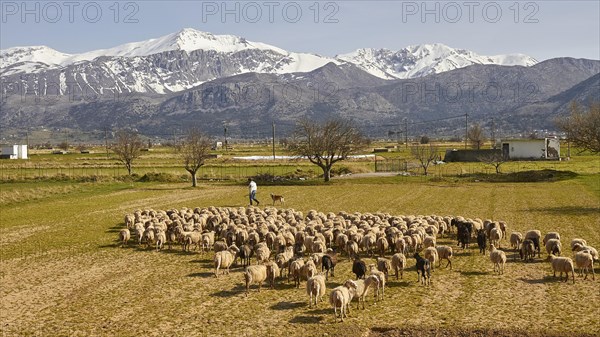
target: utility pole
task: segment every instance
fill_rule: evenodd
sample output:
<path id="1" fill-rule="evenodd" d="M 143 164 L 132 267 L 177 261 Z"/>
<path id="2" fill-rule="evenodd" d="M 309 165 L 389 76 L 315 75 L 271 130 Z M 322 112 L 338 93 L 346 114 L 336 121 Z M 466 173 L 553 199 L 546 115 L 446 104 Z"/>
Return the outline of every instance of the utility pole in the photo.
<path id="1" fill-rule="evenodd" d="M 465 113 L 465 149 L 469 148 L 468 147 L 468 113 Z"/>
<path id="2" fill-rule="evenodd" d="M 224 144 L 226 152 L 228 151 L 227 136 L 227 127 L 225 124 L 224 129 Z"/>
<path id="3" fill-rule="evenodd" d="M 496 149 L 495 132 L 495 122 L 493 117 L 492 116 L 491 123 L 491 134 L 492 148 L 495 149 Z"/>
<path id="4" fill-rule="evenodd" d="M 276 156 L 275 155 L 275 124 L 273 120 L 272 125 L 272 146 L 273 158 L 275 161 Z"/>
<path id="5" fill-rule="evenodd" d="M 26 143 L 28 150 L 29 148 L 29 127 L 26 132 Z"/>
<path id="6" fill-rule="evenodd" d="M 405 136 L 405 147 L 407 150 L 408 146 L 408 120 L 409 119 L 405 118 L 405 132 L 404 130 Z"/>

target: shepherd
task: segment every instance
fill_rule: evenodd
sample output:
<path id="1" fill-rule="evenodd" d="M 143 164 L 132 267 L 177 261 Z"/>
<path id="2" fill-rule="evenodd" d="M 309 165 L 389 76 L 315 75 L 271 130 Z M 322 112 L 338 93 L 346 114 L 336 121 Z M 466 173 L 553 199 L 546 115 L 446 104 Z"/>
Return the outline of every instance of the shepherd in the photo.
<path id="1" fill-rule="evenodd" d="M 256 202 L 257 207 L 260 203 L 259 200 L 256 199 L 257 185 L 253 178 L 249 178 L 248 180 L 249 184 L 248 183 L 249 192 L 250 206 L 254 205 L 253 204 L 253 201 L 257 201 Z"/>

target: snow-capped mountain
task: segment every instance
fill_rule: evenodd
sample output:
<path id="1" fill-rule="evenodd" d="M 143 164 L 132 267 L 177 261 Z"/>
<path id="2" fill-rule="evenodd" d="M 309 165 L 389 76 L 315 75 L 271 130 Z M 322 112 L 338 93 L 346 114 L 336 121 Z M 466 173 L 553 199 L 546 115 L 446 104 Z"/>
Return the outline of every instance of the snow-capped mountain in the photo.
<path id="1" fill-rule="evenodd" d="M 0 76 L 4 85 L 1 94 L 66 95 L 74 97 L 81 95 L 111 95 L 134 92 L 139 93 L 164 94 L 182 91 L 212 80 L 245 73 L 283 74 L 312 71 L 330 63 L 337 65 L 350 62 L 370 74 L 385 79 L 395 79 L 412 78 L 439 73 L 476 64 L 490 64 L 531 66 L 538 62 L 530 57 L 523 55 L 480 56 L 470 51 L 455 49 L 439 44 L 408 47 L 399 51 L 364 49 L 332 58 L 306 53 L 291 52 L 264 43 L 248 41 L 244 38 L 230 35 L 216 35 L 188 28 L 162 37 L 79 54 L 66 54 L 45 46 L 15 47 L 0 51 Z"/>
<path id="2" fill-rule="evenodd" d="M 395 52 L 388 49 L 359 49 L 351 53 L 335 56 L 339 60 L 353 63 L 362 69 L 376 76 L 386 79 L 402 79 L 422 77 L 428 75 L 440 73 L 476 64 L 491 64 L 513 66 L 511 65 L 530 66 L 535 65 L 538 61 L 526 55 L 517 54 L 490 56 L 482 56 L 470 51 L 461 49 L 455 49 L 442 44 L 425 44 L 414 46 L 410 46 Z"/>

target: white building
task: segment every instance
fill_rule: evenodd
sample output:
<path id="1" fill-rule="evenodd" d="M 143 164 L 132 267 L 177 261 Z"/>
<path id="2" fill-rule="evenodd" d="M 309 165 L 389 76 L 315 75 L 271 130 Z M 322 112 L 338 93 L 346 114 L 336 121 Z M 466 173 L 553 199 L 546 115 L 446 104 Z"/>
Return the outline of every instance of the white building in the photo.
<path id="1" fill-rule="evenodd" d="M 5 159 L 28 159 L 28 152 L 27 145 L 5 145 L 3 146 L 2 147 L 2 153 L 0 154 L 0 158 Z"/>
<path id="2" fill-rule="evenodd" d="M 512 160 L 521 159 L 549 159 L 560 160 L 560 142 L 558 138 L 544 138 L 542 139 L 521 139 L 505 140 L 499 141 L 500 148 L 502 151 L 504 158 Z"/>

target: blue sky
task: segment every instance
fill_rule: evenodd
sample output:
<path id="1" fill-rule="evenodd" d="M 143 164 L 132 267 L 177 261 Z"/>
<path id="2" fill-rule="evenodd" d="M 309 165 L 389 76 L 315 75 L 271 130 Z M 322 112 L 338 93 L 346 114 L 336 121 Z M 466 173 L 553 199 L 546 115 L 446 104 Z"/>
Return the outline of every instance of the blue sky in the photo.
<path id="1" fill-rule="evenodd" d="M 600 1 L 408 1 L 124 1 L 12 1 L 0 0 L 0 48 L 4 49 L 15 46 L 46 45 L 62 52 L 73 53 L 111 47 L 124 43 L 144 40 L 165 35 L 188 27 L 217 34 L 231 34 L 245 37 L 249 40 L 267 43 L 287 50 L 315 53 L 328 56 L 349 52 L 364 47 L 399 49 L 410 45 L 426 43 L 443 43 L 452 47 L 467 49 L 483 55 L 523 53 L 540 60 L 563 56 L 600 59 Z"/>

